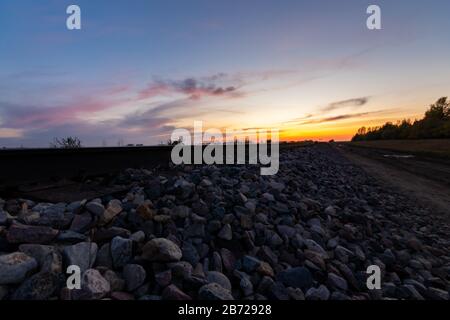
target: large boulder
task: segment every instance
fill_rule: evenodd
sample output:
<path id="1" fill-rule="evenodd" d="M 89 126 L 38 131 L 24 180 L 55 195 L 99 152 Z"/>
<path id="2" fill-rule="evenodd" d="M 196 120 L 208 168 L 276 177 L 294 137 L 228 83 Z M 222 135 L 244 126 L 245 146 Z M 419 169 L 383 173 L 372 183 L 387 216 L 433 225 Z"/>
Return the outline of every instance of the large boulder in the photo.
<path id="1" fill-rule="evenodd" d="M 22 252 L 16 252 L 9 254 L 0 256 L 0 285 L 9 284 L 14 284 L 21 283 L 32 271 L 36 270 L 38 266 L 38 262 L 33 258 L 29 256 Z"/>
<path id="2" fill-rule="evenodd" d="M 170 262 L 179 261 L 182 256 L 182 252 L 180 248 L 173 242 L 169 240 L 162 238 L 156 238 L 149 241 L 143 248 L 142 257 L 147 260 L 151 261 L 166 262 Z"/>

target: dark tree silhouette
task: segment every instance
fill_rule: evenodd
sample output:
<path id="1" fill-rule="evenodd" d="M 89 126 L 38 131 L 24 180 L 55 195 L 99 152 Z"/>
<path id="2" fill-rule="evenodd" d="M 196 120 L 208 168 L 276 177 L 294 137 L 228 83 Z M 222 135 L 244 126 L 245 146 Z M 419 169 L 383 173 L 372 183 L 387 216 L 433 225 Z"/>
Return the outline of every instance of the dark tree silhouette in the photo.
<path id="1" fill-rule="evenodd" d="M 60 138 L 54 138 L 53 142 L 49 144 L 53 148 L 73 149 L 77 148 L 81 148 L 82 146 L 80 139 L 77 137 L 73 137 L 69 136 L 69 137 L 58 139 Z"/>
<path id="2" fill-rule="evenodd" d="M 352 139 L 352 141 L 380 140 L 399 139 L 423 139 L 450 138 L 450 101 L 447 100 L 447 97 L 442 97 L 425 112 L 424 118 L 420 120 L 416 120 L 412 123 L 409 119 L 405 119 L 394 124 L 389 122 L 380 127 L 376 127 L 368 128 L 364 127 L 360 128 Z"/>

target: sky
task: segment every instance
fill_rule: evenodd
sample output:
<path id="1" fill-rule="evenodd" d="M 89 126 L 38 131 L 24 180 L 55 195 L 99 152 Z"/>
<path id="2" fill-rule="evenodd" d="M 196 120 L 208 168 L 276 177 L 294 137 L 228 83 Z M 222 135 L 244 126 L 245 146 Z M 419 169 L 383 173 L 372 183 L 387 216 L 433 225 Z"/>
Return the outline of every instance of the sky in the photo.
<path id="1" fill-rule="evenodd" d="M 129 143 L 151 145 L 166 141 L 176 128 L 192 129 L 194 121 L 203 121 L 203 128 L 233 129 L 243 133 L 265 129 L 279 129 L 281 140 L 349 140 L 360 126 L 373 126 L 406 118 L 421 118 L 428 105 L 450 92 L 450 18 L 450 2 L 446 0 L 419 1 L 415 0 L 380 1 L 376 0 L 310 0 L 94 0 L 0 0 L 0 147 L 47 147 L 55 137 L 78 136 L 85 146 L 112 146 Z M 76 3 L 81 9 L 82 30 L 68 30 L 66 26 L 66 7 Z M 366 27 L 367 7 L 371 4 L 380 5 L 382 30 L 370 30 Z"/>

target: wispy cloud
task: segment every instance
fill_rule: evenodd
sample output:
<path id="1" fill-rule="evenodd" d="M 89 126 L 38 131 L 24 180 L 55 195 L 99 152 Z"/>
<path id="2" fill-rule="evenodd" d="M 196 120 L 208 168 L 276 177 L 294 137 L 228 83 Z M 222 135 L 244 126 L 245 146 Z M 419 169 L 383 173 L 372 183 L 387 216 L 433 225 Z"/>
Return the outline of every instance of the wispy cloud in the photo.
<path id="1" fill-rule="evenodd" d="M 197 78 L 191 77 L 181 80 L 158 80 L 149 84 L 147 87 L 139 92 L 139 98 L 144 99 L 151 98 L 158 95 L 168 95 L 176 93 L 185 95 L 192 100 L 196 100 L 210 96 L 215 96 L 238 97 L 242 95 L 238 90 L 237 85 L 222 85 L 215 83 L 223 79 L 226 74 L 218 74 L 203 78 Z"/>
<path id="2" fill-rule="evenodd" d="M 325 107 L 321 109 L 323 112 L 327 112 L 334 111 L 334 110 L 348 107 L 360 107 L 368 103 L 369 99 L 369 97 L 362 97 L 358 98 L 354 98 L 335 102 L 333 102 L 329 104 Z"/>
<path id="3" fill-rule="evenodd" d="M 321 123 L 338 121 L 343 120 L 359 118 L 365 117 L 371 115 L 378 114 L 388 111 L 386 110 L 377 110 L 379 111 L 365 112 L 361 113 L 343 114 L 335 116 L 321 118 L 317 119 L 307 120 L 300 123 L 298 124 L 316 124 Z"/>

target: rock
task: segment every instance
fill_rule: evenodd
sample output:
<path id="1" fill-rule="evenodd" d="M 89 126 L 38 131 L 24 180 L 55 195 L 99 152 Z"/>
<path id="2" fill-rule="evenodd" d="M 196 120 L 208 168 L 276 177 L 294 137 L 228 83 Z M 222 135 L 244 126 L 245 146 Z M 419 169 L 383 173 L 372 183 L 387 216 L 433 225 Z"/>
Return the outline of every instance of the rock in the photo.
<path id="1" fill-rule="evenodd" d="M 94 222 L 90 213 L 88 212 L 83 212 L 85 213 L 75 215 L 74 219 L 72 221 L 70 228 L 70 230 L 76 232 L 80 233 L 84 233 L 88 231 L 93 224 Z"/>
<path id="2" fill-rule="evenodd" d="M 49 272 L 41 272 L 34 275 L 22 283 L 12 296 L 12 300 L 47 300 L 55 295 L 59 286 L 59 279 L 56 273 Z"/>
<path id="3" fill-rule="evenodd" d="M 218 235 L 218 237 L 224 240 L 232 240 L 232 232 L 231 225 L 229 224 L 225 224 L 219 232 Z"/>
<path id="4" fill-rule="evenodd" d="M 95 201 L 91 201 L 86 204 L 85 208 L 95 216 L 100 217 L 102 217 L 104 214 L 105 209 L 104 206 L 100 203 Z"/>
<path id="5" fill-rule="evenodd" d="M 258 266 L 257 271 L 260 274 L 264 276 L 267 276 L 274 277 L 274 271 L 270 265 L 270 264 L 267 263 L 262 261 L 260 265 Z"/>
<path id="6" fill-rule="evenodd" d="M 290 268 L 280 272 L 276 275 L 277 280 L 282 282 L 286 286 L 290 287 L 299 288 L 303 290 L 307 289 L 311 287 L 313 283 L 313 279 L 311 273 L 307 268 L 303 267 L 296 267 L 294 268 Z"/>
<path id="7" fill-rule="evenodd" d="M 31 226 L 19 224 L 13 224 L 9 229 L 7 233 L 7 242 L 15 244 L 26 243 L 43 244 L 50 243 L 58 234 L 58 230 L 53 229 L 49 227 L 41 226 Z"/>
<path id="8" fill-rule="evenodd" d="M 426 296 L 428 299 L 437 300 L 449 300 L 449 293 L 446 291 L 436 288 L 430 287 L 432 288 L 428 288 L 426 292 Z"/>
<path id="9" fill-rule="evenodd" d="M 114 199 L 110 201 L 109 202 L 105 211 L 104 209 L 100 219 L 100 224 L 103 225 L 107 224 L 110 222 L 118 215 L 122 212 L 122 202 L 116 199 Z M 101 211 L 100 209 L 97 211 Z"/>
<path id="10" fill-rule="evenodd" d="M 229 250 L 225 248 L 221 248 L 220 252 L 222 260 L 223 265 L 226 271 L 231 273 L 234 270 L 236 262 L 236 259 L 233 253 Z"/>
<path id="11" fill-rule="evenodd" d="M 66 203 L 59 203 L 57 204 L 51 205 L 43 210 L 39 214 L 39 219 L 32 224 L 54 227 L 52 228 L 60 229 L 67 228 L 70 224 L 75 215 L 72 212 L 66 211 Z"/>
<path id="12" fill-rule="evenodd" d="M 127 264 L 132 258 L 133 254 L 133 244 L 132 240 L 123 238 L 118 236 L 112 239 L 110 248 L 113 265 L 116 268 L 121 268 Z"/>
<path id="13" fill-rule="evenodd" d="M 191 264 L 185 261 L 178 261 L 180 262 L 169 263 L 168 265 L 171 269 L 173 275 L 180 278 L 185 279 L 185 280 L 191 278 L 193 268 Z"/>
<path id="14" fill-rule="evenodd" d="M 223 273 L 215 271 L 209 271 L 207 274 L 207 280 L 211 283 L 216 283 L 223 287 L 224 288 L 230 291 L 232 290 L 231 282 L 230 281 Z"/>
<path id="15" fill-rule="evenodd" d="M 164 289 L 162 295 L 164 300 L 192 300 L 192 298 L 188 295 L 182 291 L 176 286 L 172 284 L 171 284 Z"/>
<path id="16" fill-rule="evenodd" d="M 402 288 L 406 290 L 408 294 L 408 299 L 417 300 L 424 300 L 424 298 L 416 289 L 413 285 L 403 285 Z"/>
<path id="17" fill-rule="evenodd" d="M 123 269 L 123 276 L 125 280 L 127 289 L 129 291 L 133 291 L 139 287 L 143 284 L 146 278 L 146 273 L 145 269 L 141 266 L 136 264 L 127 264 Z"/>
<path id="18" fill-rule="evenodd" d="M 111 270 L 107 270 L 103 275 L 103 277 L 107 280 L 110 285 L 111 292 L 112 291 L 114 291 L 119 292 L 124 290 L 126 285 L 125 280 L 119 277 L 116 272 L 115 272 Z"/>
<path id="19" fill-rule="evenodd" d="M 336 209 L 332 206 L 328 206 L 324 211 L 325 214 L 328 215 L 332 216 L 336 216 Z"/>
<path id="20" fill-rule="evenodd" d="M 111 228 L 106 228 L 98 229 L 95 233 L 93 239 L 96 242 L 104 242 L 111 241 L 113 238 L 118 237 L 127 238 L 131 235 L 130 231 L 124 228 L 116 227 L 109 227 Z"/>
<path id="21" fill-rule="evenodd" d="M 137 231 L 130 236 L 130 240 L 135 241 L 133 242 L 139 243 L 144 242 L 146 237 L 144 232 L 142 231 Z"/>
<path id="22" fill-rule="evenodd" d="M 321 285 L 317 288 L 313 288 L 315 287 L 310 288 L 306 293 L 305 298 L 306 296 L 306 300 L 328 300 L 330 296 L 330 292 L 329 292 L 328 288 L 323 285 Z"/>
<path id="23" fill-rule="evenodd" d="M 239 283 L 239 284 L 244 296 L 247 297 L 253 294 L 254 292 L 254 288 L 252 283 L 248 277 L 242 277 Z"/>
<path id="24" fill-rule="evenodd" d="M 171 283 L 172 279 L 172 271 L 170 270 L 166 270 L 155 274 L 155 279 L 156 283 L 162 287 L 166 287 L 167 286 Z"/>
<path id="25" fill-rule="evenodd" d="M 68 230 L 64 230 L 66 231 L 61 231 L 58 235 L 56 239 L 57 242 L 69 243 L 73 244 L 81 242 L 85 242 L 88 238 L 83 234 L 74 231 Z"/>
<path id="26" fill-rule="evenodd" d="M 286 289 L 288 290 L 287 291 L 289 296 L 292 300 L 305 300 L 305 298 L 304 294 L 302 290 L 298 288 L 294 288 L 290 287 Z"/>
<path id="27" fill-rule="evenodd" d="M 94 269 L 89 269 L 84 272 L 81 283 L 82 287 L 81 291 L 81 299 L 87 299 L 96 300 L 101 299 L 105 297 L 109 294 L 111 288 L 109 283 L 100 273 L 100 272 Z M 76 292 L 77 290 L 73 290 Z"/>
<path id="28" fill-rule="evenodd" d="M 336 289 L 343 291 L 346 291 L 348 288 L 347 281 L 341 277 L 333 273 L 329 273 L 327 282 L 330 287 Z"/>
<path id="29" fill-rule="evenodd" d="M 155 214 L 154 210 L 150 208 L 148 204 L 142 204 L 137 207 L 136 211 L 140 217 L 144 220 L 150 220 L 154 218 Z"/>
<path id="30" fill-rule="evenodd" d="M 306 239 L 305 238 L 304 243 L 308 249 L 318 253 L 320 254 L 322 258 L 327 258 L 328 256 L 327 252 L 321 247 L 318 243 L 311 239 Z"/>
<path id="31" fill-rule="evenodd" d="M 11 284 L 16 284 L 20 283 L 32 272 L 37 269 L 38 263 L 35 259 L 21 252 L 10 253 L 12 254 L 0 255 L 0 285 Z"/>
<path id="32" fill-rule="evenodd" d="M 233 296 L 232 296 L 230 291 L 224 288 L 218 284 L 216 283 L 210 283 L 201 287 L 199 291 L 199 299 L 204 300 L 234 300 Z"/>
<path id="33" fill-rule="evenodd" d="M 135 300 L 133 295 L 125 292 L 113 292 L 110 294 L 111 298 L 111 299 L 115 300 L 126 301 Z"/>
<path id="34" fill-rule="evenodd" d="M 113 263 L 111 254 L 110 245 L 108 242 L 101 247 L 97 254 L 95 264 L 97 266 L 102 266 L 111 269 L 113 268 Z"/>
<path id="35" fill-rule="evenodd" d="M 200 260 L 200 258 L 196 248 L 189 242 L 185 242 L 183 243 L 182 252 L 182 256 L 183 260 L 188 261 L 192 265 L 196 265 Z"/>
<path id="36" fill-rule="evenodd" d="M 142 257 L 148 261 L 171 262 L 180 260 L 182 256 L 182 252 L 178 246 L 173 242 L 169 240 L 162 238 L 156 238 L 149 241 L 143 248 L 143 252 Z"/>
<path id="37" fill-rule="evenodd" d="M 274 196 L 272 194 L 265 192 L 267 193 L 262 194 L 262 197 L 266 200 L 272 202 L 276 201 L 275 200 Z"/>
<path id="38" fill-rule="evenodd" d="M 33 258 L 38 262 L 41 272 L 47 272 L 62 273 L 62 257 L 60 253 L 56 248 L 52 246 L 32 244 L 24 244 L 19 246 L 19 250 L 24 253 Z"/>
<path id="39" fill-rule="evenodd" d="M 177 218 L 183 219 L 188 217 L 191 210 L 189 207 L 181 205 L 182 206 L 177 206 L 172 209 L 170 215 L 175 219 L 179 219 Z"/>
<path id="40" fill-rule="evenodd" d="M 269 299 L 278 300 L 289 300 L 290 297 L 287 289 L 282 283 L 277 281 L 273 285 L 267 293 L 267 295 Z"/>
<path id="41" fill-rule="evenodd" d="M 79 267 L 82 273 L 91 268 L 95 262 L 98 248 L 96 243 L 83 242 L 70 246 L 64 247 L 63 254 L 66 262 L 66 266 L 75 265 Z"/>
<path id="42" fill-rule="evenodd" d="M 7 214 L 2 210 L 0 208 L 0 226 L 2 225 L 6 225 L 6 224 L 8 220 Z"/>
<path id="43" fill-rule="evenodd" d="M 247 255 L 242 258 L 242 266 L 244 270 L 245 271 L 250 273 L 255 271 L 261 264 L 261 261 L 258 259 Z"/>
<path id="44" fill-rule="evenodd" d="M 348 263 L 349 259 L 349 257 L 353 256 L 353 252 L 342 246 L 338 245 L 335 249 L 335 254 L 338 259 L 345 264 Z"/>

